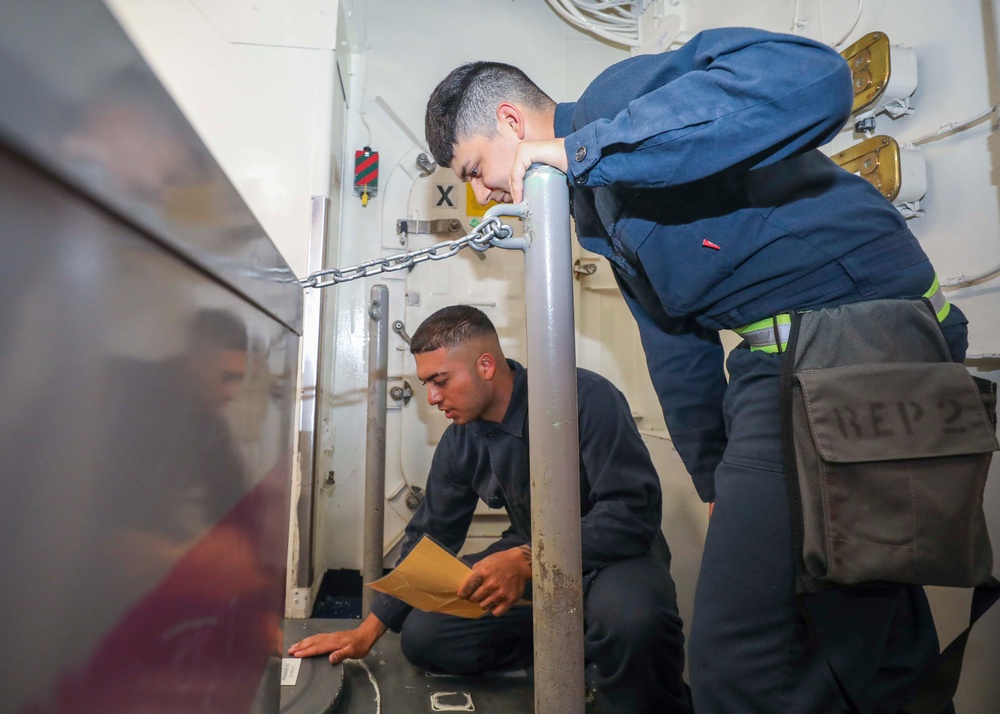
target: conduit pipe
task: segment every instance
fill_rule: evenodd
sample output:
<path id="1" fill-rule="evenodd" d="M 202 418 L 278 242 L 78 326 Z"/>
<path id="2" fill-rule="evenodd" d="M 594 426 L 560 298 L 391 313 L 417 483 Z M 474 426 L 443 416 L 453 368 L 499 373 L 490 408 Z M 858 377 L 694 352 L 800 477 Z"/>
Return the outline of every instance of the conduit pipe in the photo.
<path id="1" fill-rule="evenodd" d="M 564 173 L 547 166 L 533 166 L 525 176 L 523 204 L 492 207 L 487 215 L 519 215 L 524 223 L 524 240 L 506 239 L 500 246 L 522 249 L 525 257 L 529 438 L 533 571 L 533 608 L 535 711 L 546 714 L 583 714 L 584 702 L 583 616 L 579 447 L 572 267 L 568 188 Z"/>
<path id="2" fill-rule="evenodd" d="M 382 577 L 384 553 L 384 519 L 388 361 L 388 288 L 382 284 L 371 287 L 369 307 L 367 421 L 363 566 L 363 581 L 368 584 Z M 362 619 L 371 613 L 371 603 L 375 592 L 364 586 L 362 598 Z"/>

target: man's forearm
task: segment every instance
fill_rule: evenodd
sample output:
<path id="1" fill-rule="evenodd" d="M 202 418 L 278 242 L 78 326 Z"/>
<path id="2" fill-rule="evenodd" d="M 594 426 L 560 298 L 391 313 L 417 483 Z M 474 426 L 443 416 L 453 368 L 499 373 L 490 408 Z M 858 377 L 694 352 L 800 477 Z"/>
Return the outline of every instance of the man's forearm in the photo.
<path id="1" fill-rule="evenodd" d="M 387 631 L 388 627 L 374 614 L 369 614 L 358 628 L 359 633 L 363 636 L 369 647 L 373 646 Z"/>

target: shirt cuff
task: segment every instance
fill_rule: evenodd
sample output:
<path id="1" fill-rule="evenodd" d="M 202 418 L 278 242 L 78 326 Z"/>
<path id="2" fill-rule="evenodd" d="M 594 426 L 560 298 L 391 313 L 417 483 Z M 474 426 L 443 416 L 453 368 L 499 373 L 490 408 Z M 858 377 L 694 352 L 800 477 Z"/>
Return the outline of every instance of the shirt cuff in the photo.
<path id="1" fill-rule="evenodd" d="M 394 632 L 399 633 L 406 618 L 413 608 L 401 600 L 382 593 L 378 593 L 372 602 L 371 611 L 384 625 Z"/>
<path id="2" fill-rule="evenodd" d="M 574 185 L 581 186 L 587 185 L 590 172 L 598 161 L 601 155 L 600 146 L 597 139 L 595 123 L 591 123 L 565 137 L 565 147 L 568 170 Z"/>

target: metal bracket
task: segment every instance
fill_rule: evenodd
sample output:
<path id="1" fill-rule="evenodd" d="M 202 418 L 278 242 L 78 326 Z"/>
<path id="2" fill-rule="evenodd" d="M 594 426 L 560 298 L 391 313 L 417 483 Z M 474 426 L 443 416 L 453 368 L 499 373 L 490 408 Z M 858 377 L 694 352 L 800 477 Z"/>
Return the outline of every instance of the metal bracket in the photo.
<path id="1" fill-rule="evenodd" d="M 877 125 L 875 116 L 868 112 L 857 116 L 855 120 L 854 131 L 860 134 L 863 134 L 870 138 L 876 129 Z"/>
<path id="2" fill-rule="evenodd" d="M 421 171 L 421 176 L 424 177 L 431 175 L 437 168 L 437 164 L 425 153 L 420 153 L 416 159 L 416 165 Z"/>
<path id="3" fill-rule="evenodd" d="M 573 265 L 573 273 L 575 278 L 579 280 L 584 276 L 592 275 L 597 272 L 597 267 L 596 263 L 584 263 L 578 258 Z"/>
<path id="4" fill-rule="evenodd" d="M 402 401 L 405 407 L 414 394 L 411 386 L 405 379 L 402 386 L 395 386 L 391 388 L 389 394 L 392 399 L 396 401 Z"/>
<path id="5" fill-rule="evenodd" d="M 462 222 L 458 219 L 440 219 L 426 220 L 398 219 L 396 223 L 397 235 L 407 236 L 411 234 L 430 234 L 463 233 Z"/>
<path id="6" fill-rule="evenodd" d="M 393 322 L 392 327 L 393 331 L 397 333 L 400 337 L 407 345 L 411 345 L 411 339 L 405 328 L 405 323 L 401 320 L 397 320 Z"/>
<path id="7" fill-rule="evenodd" d="M 515 217 L 523 219 L 526 213 L 526 204 L 523 202 L 519 204 L 506 204 L 502 203 L 494 205 L 487 210 L 484 215 L 484 221 L 491 219 L 497 219 L 502 216 L 509 217 Z M 508 236 L 502 243 L 496 244 L 496 247 L 512 250 L 519 250 L 523 251 L 527 250 L 529 243 L 529 238 L 527 235 L 516 238 Z M 537 164 L 533 164 L 531 170 L 535 170 Z M 554 171 L 558 171 L 558 169 L 550 169 Z M 542 167 L 546 169 L 551 167 Z"/>
<path id="8" fill-rule="evenodd" d="M 376 298 L 371 298 L 368 307 L 368 313 L 371 320 L 377 322 L 382 319 L 382 314 L 381 312 L 382 304 L 380 300 Z"/>
<path id="9" fill-rule="evenodd" d="M 423 501 L 425 496 L 421 487 L 415 486 L 409 486 L 409 492 L 405 498 L 405 504 L 411 511 L 415 511 L 419 504 Z"/>

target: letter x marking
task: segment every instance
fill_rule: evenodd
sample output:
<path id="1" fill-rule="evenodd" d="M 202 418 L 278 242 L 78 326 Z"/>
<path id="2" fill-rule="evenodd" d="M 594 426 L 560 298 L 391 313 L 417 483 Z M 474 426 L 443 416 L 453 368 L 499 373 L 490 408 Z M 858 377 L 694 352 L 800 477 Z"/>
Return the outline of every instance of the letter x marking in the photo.
<path id="1" fill-rule="evenodd" d="M 438 185 L 436 186 L 440 194 L 440 198 L 435 206 L 444 206 L 445 204 L 449 207 L 454 207 L 454 202 L 448 197 L 454 187 L 453 185 L 446 186 Z"/>

